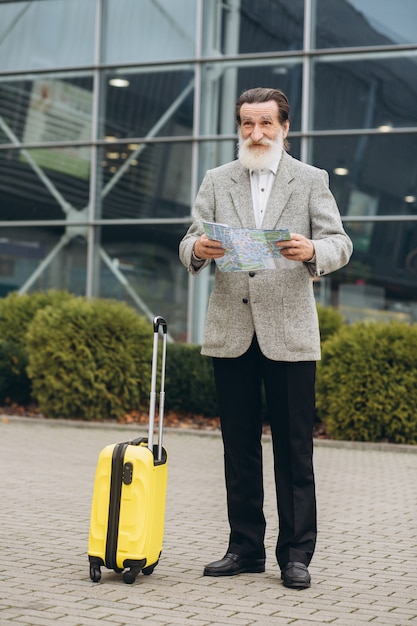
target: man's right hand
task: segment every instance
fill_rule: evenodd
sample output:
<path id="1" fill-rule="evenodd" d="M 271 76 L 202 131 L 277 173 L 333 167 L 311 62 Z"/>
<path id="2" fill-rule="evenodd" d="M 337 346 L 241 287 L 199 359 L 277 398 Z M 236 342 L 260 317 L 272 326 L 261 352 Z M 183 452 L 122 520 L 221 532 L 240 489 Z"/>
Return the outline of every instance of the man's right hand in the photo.
<path id="1" fill-rule="evenodd" d="M 214 240 L 208 239 L 204 233 L 196 241 L 194 245 L 193 250 L 195 256 L 200 259 L 214 259 L 223 257 L 225 252 L 220 242 Z"/>

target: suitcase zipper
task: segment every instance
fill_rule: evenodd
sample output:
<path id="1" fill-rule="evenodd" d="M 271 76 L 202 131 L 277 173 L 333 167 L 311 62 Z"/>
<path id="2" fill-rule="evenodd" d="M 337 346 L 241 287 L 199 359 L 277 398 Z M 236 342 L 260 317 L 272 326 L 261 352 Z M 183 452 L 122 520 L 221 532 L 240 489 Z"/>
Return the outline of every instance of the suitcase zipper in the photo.
<path id="1" fill-rule="evenodd" d="M 107 568 L 112 569 L 117 569 L 116 556 L 119 525 L 120 506 L 122 486 L 123 465 L 125 452 L 129 443 L 121 443 L 115 445 L 112 456 L 112 465 L 109 506 L 107 534 L 105 563 Z"/>

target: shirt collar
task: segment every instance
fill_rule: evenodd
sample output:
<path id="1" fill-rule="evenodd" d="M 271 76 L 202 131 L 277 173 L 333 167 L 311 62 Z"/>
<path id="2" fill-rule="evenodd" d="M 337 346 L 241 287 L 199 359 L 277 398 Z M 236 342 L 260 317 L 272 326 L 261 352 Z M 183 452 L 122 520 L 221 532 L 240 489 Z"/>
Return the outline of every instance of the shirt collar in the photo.
<path id="1" fill-rule="evenodd" d="M 280 159 L 279 159 L 273 163 L 267 168 L 266 168 L 263 170 L 250 170 L 250 174 L 252 175 L 255 173 L 263 172 L 267 173 L 271 172 L 275 175 L 276 175 L 280 161 Z"/>

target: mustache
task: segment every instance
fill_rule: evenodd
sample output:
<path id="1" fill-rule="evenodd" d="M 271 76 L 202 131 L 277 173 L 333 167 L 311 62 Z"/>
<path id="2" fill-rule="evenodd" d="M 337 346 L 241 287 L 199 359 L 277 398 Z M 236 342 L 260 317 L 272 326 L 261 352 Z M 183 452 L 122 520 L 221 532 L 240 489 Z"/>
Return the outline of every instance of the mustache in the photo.
<path id="1" fill-rule="evenodd" d="M 242 145 L 246 147 L 251 147 L 252 145 L 263 146 L 269 146 L 273 145 L 274 142 L 272 140 L 265 138 L 259 141 L 254 141 L 249 137 L 244 140 L 242 140 Z"/>

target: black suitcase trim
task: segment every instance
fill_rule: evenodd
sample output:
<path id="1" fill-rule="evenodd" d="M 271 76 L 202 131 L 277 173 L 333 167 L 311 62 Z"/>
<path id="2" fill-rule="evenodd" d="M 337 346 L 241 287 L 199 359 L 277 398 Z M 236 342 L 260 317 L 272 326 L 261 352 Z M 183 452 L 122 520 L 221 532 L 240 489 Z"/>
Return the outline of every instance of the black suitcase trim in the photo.
<path id="1" fill-rule="evenodd" d="M 116 558 L 120 511 L 120 504 L 121 498 L 124 457 L 128 443 L 120 443 L 115 445 L 112 456 L 112 465 L 109 506 L 108 519 L 105 562 L 107 568 L 112 569 L 118 572 L 123 571 L 117 567 Z"/>

